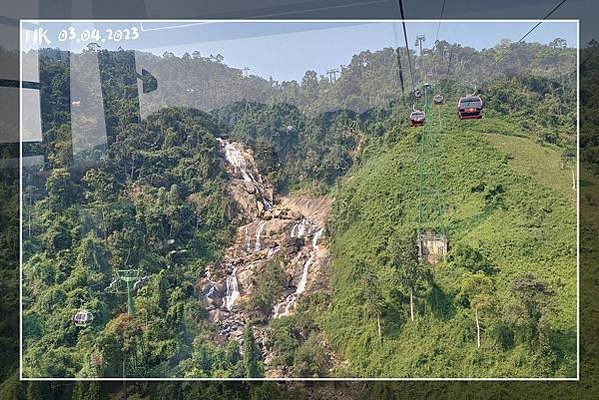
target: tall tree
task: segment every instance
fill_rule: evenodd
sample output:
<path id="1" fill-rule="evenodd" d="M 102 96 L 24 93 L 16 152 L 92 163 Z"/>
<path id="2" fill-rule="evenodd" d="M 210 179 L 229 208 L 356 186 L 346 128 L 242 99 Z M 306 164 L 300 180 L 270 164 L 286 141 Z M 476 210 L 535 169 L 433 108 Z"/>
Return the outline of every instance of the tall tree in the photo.
<path id="1" fill-rule="evenodd" d="M 366 270 L 363 276 L 363 290 L 366 309 L 370 315 L 375 315 L 377 319 L 378 334 L 379 338 L 382 336 L 381 327 L 381 317 L 384 306 L 384 299 L 381 293 L 381 290 L 378 278 L 372 269 L 365 265 L 363 266 Z"/>
<path id="2" fill-rule="evenodd" d="M 244 364 L 246 377 L 253 378 L 260 377 L 261 373 L 257 358 L 255 342 L 251 325 L 245 327 L 243 338 L 244 338 L 243 348 L 244 346 L 243 362 Z"/>
<path id="3" fill-rule="evenodd" d="M 515 307 L 507 308 L 506 317 L 517 325 L 525 328 L 528 334 L 531 339 L 539 339 L 542 334 L 543 323 L 546 322 L 547 316 L 551 310 L 553 305 L 553 297 L 555 293 L 551 287 L 546 282 L 529 272 L 512 280 L 511 289 L 518 302 Z"/>
<path id="4" fill-rule="evenodd" d="M 421 297 L 427 293 L 432 277 L 429 266 L 424 263 L 419 263 L 416 242 L 416 236 L 414 232 L 399 234 L 392 242 L 390 251 L 391 255 L 391 262 L 396 270 L 400 284 L 409 294 L 410 304 L 410 319 L 414 321 L 414 297 Z"/>
<path id="5" fill-rule="evenodd" d="M 494 303 L 494 299 L 493 295 L 494 291 L 494 283 L 492 279 L 481 272 L 473 274 L 469 274 L 463 279 L 460 292 L 458 296 L 463 302 L 468 304 L 474 310 L 477 335 L 477 347 L 480 348 L 481 342 L 481 332 L 480 313 L 484 310 L 488 310 L 492 309 Z"/>

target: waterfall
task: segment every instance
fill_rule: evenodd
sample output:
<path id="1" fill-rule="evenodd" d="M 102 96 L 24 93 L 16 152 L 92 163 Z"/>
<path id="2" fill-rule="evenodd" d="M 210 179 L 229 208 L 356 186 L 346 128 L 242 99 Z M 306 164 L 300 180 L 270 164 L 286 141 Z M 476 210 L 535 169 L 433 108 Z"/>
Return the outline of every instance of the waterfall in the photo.
<path id="1" fill-rule="evenodd" d="M 312 240 L 312 251 L 308 259 L 304 265 L 302 276 L 299 283 L 297 287 L 296 294 L 300 294 L 304 292 L 307 281 L 309 267 L 310 267 L 316 257 L 316 254 L 318 250 L 318 246 L 317 243 L 321 236 L 324 230 L 320 229 L 314 236 Z"/>
<path id="2" fill-rule="evenodd" d="M 246 159 L 240 150 L 234 144 L 220 138 L 216 138 L 225 149 L 225 157 L 228 162 L 235 167 L 235 170 L 240 172 L 244 180 L 244 181 L 253 182 L 255 181 L 252 175 L 247 171 L 248 167 Z"/>
<path id="3" fill-rule="evenodd" d="M 273 255 L 280 251 L 280 247 L 277 246 L 276 248 L 270 248 L 267 254 L 267 258 L 271 258 Z"/>
<path id="4" fill-rule="evenodd" d="M 304 292 L 306 287 L 309 269 L 316 257 L 318 250 L 318 241 L 322 235 L 324 230 L 322 228 L 314 234 L 312 241 L 312 250 L 308 259 L 304 264 L 301 278 L 295 292 L 287 296 L 287 298 L 282 302 L 276 305 L 273 310 L 273 318 L 276 318 L 288 315 L 292 307 L 295 303 L 298 297 Z M 284 306 L 284 310 L 281 314 L 280 310 Z"/>
<path id="5" fill-rule="evenodd" d="M 210 298 L 213 294 L 215 290 L 215 287 L 213 286 L 211 286 L 209 290 L 205 296 L 206 298 Z"/>
<path id="6" fill-rule="evenodd" d="M 306 235 L 306 231 L 309 227 L 309 222 L 304 218 L 298 223 L 294 225 L 291 231 L 290 236 L 293 238 L 301 238 L 305 236 Z"/>
<path id="7" fill-rule="evenodd" d="M 267 221 L 262 221 L 259 226 L 259 227 L 256 232 L 256 239 L 254 251 L 258 251 L 261 249 L 261 245 L 260 238 L 262 232 L 265 226 L 266 222 Z"/>
<path id="8" fill-rule="evenodd" d="M 234 305 L 235 301 L 239 298 L 240 294 L 238 287 L 238 282 L 236 277 L 236 273 L 237 267 L 235 267 L 230 275 L 226 278 L 226 294 L 225 305 L 229 311 L 231 310 Z"/>
<path id="9" fill-rule="evenodd" d="M 266 199 L 263 194 L 262 191 L 259 191 L 259 193 L 261 197 L 262 202 L 266 210 L 271 209 L 273 207 L 271 203 L 267 200 Z"/>
<path id="10" fill-rule="evenodd" d="M 242 152 L 239 148 L 240 146 L 235 143 L 228 142 L 228 141 L 218 137 L 217 140 L 225 150 L 225 158 L 230 164 L 234 166 L 235 170 L 240 172 L 245 182 L 258 183 L 249 170 L 248 161 Z M 271 209 L 273 205 L 266 199 L 260 187 L 256 185 L 256 189 L 261 197 L 261 201 L 265 209 Z M 260 174 L 258 174 L 258 182 L 262 184 L 262 178 Z"/>

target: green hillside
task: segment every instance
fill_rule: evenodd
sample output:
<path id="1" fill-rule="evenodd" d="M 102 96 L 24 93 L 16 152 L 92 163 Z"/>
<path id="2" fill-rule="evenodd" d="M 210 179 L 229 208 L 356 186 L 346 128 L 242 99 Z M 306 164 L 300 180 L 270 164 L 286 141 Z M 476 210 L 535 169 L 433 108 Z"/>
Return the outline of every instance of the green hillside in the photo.
<path id="1" fill-rule="evenodd" d="M 332 251 L 331 263 L 300 298 L 294 316 L 270 319 L 265 331 L 267 349 L 259 354 L 290 377 L 371 376 L 415 377 L 462 376 L 573 376 L 575 364 L 576 269 L 575 214 L 569 164 L 563 171 L 559 165 L 575 141 L 575 87 L 569 82 L 526 71 L 510 77 L 494 76 L 478 88 L 486 103 L 484 119 L 459 123 L 453 110 L 458 96 L 471 89 L 452 78 L 437 81 L 448 103 L 430 110 L 426 128 L 407 128 L 412 90 L 401 91 L 395 83 L 393 49 L 360 53 L 335 82 L 308 72 L 295 91 L 280 83 L 266 98 L 249 99 L 235 91 L 236 86 L 223 86 L 209 111 L 186 107 L 193 97 L 161 80 L 161 85 L 184 96 L 144 119 L 136 112 L 139 103 L 133 51 L 92 50 L 99 59 L 108 143 L 81 154 L 90 164 L 82 164 L 73 157 L 67 53 L 56 50 L 40 51 L 44 142 L 23 145 L 23 154 L 43 156 L 44 165 L 23 170 L 23 374 L 34 377 L 115 377 L 125 373 L 131 377 L 254 377 L 261 374 L 251 356 L 241 358 L 240 344 L 232 339 L 226 345 L 215 339 L 220 328 L 211 315 L 200 282 L 211 265 L 224 274 L 227 269 L 218 265 L 239 227 L 232 222 L 233 201 L 226 189 L 230 179 L 216 136 L 236 142 L 253 153 L 259 172 L 282 195 L 332 196 L 335 201 L 321 248 Z M 412 262 L 420 185 L 419 143 L 426 131 L 437 149 L 450 251 L 448 261 L 432 267 Z M 264 81 L 239 75 L 220 60 L 166 56 L 161 66 L 193 64 L 207 75 L 220 71 L 258 92 Z M 127 297 L 122 287 L 115 288 L 118 269 L 138 268 L 144 277 L 135 293 L 136 318 L 127 316 Z M 94 323 L 81 329 L 70 321 L 80 307 L 94 313 Z M 413 322 L 410 310 L 410 292 L 416 297 Z M 481 348 L 477 348 L 476 316 L 480 324 Z M 361 106 L 356 99 L 370 99 Z"/>
<path id="2" fill-rule="evenodd" d="M 576 376 L 576 210 L 566 189 L 570 181 L 569 172 L 559 171 L 559 153 L 541 146 L 528 138 L 488 135 L 494 125 L 505 126 L 505 134 L 526 135 L 514 126 L 491 117 L 482 120 L 460 121 L 455 117 L 453 105 L 448 104 L 430 111 L 427 128 L 406 128 L 398 136 L 402 138 L 387 151 L 371 158 L 344 180 L 337 193 L 334 211 L 330 221 L 331 247 L 334 257 L 332 308 L 321 320 L 334 346 L 350 363 L 351 374 L 356 376 L 451 377 L 483 377 L 520 376 L 525 377 Z M 443 193 L 450 248 L 449 259 L 432 267 L 432 279 L 418 301 L 415 321 L 409 320 L 407 294 L 391 262 L 390 245 L 396 238 L 406 235 L 417 226 L 419 179 L 418 144 L 424 129 L 430 129 L 437 141 L 440 170 L 440 186 Z M 530 272 L 553 291 L 537 322 L 528 320 L 515 308 L 517 291 L 511 289 L 513 281 Z M 488 278 L 492 285 L 489 311 L 481 312 L 482 344 L 477 348 L 473 306 L 464 301 L 463 281 L 478 275 Z M 368 305 L 370 289 L 363 284 L 368 271 L 373 271 L 381 291 L 382 335 L 378 337 L 375 317 Z M 527 167 L 539 172 L 528 174 Z"/>

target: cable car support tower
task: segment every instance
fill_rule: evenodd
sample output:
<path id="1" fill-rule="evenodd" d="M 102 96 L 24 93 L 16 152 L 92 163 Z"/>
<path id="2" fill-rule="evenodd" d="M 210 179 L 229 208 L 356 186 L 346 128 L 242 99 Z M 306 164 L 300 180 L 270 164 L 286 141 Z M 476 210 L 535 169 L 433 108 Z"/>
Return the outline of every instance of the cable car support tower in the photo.
<path id="1" fill-rule="evenodd" d="M 128 313 L 131 317 L 135 317 L 135 307 L 133 297 L 133 287 L 135 282 L 139 280 L 140 270 L 138 269 L 128 269 L 124 270 L 117 270 L 117 275 L 119 280 L 123 281 L 126 285 L 127 295 L 127 305 Z"/>
<path id="2" fill-rule="evenodd" d="M 440 185 L 440 180 L 438 138 L 438 128 L 431 123 L 429 109 L 429 88 L 427 84 L 423 89 L 424 110 L 428 121 L 422 128 L 419 146 L 419 161 L 420 167 L 417 240 L 419 261 L 433 264 L 446 259 L 448 248 L 448 240 L 446 227 L 444 221 L 444 203 Z"/>

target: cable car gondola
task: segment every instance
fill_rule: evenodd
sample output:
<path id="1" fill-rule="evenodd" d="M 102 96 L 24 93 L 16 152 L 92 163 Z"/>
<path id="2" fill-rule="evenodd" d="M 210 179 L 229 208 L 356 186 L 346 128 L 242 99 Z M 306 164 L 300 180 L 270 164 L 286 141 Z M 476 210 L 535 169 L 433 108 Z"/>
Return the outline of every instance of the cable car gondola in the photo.
<path id="1" fill-rule="evenodd" d="M 73 321 L 76 326 L 84 327 L 90 325 L 93 321 L 94 318 L 92 313 L 89 311 L 84 309 L 80 309 L 75 315 L 74 314 Z"/>
<path id="2" fill-rule="evenodd" d="M 483 101 L 481 97 L 476 95 L 472 95 L 468 96 L 462 97 L 458 100 L 457 111 L 458 116 L 461 120 L 466 119 L 478 119 L 482 118 L 483 106 Z"/>
<path id="3" fill-rule="evenodd" d="M 421 126 L 425 124 L 426 118 L 425 113 L 422 111 L 416 110 L 410 114 L 410 122 L 412 127 L 416 127 Z"/>
<path id="4" fill-rule="evenodd" d="M 439 105 L 444 103 L 444 96 L 440 94 L 435 96 L 434 96 L 433 100 L 434 104 L 435 104 Z"/>
<path id="5" fill-rule="evenodd" d="M 422 96 L 422 94 L 420 90 L 416 90 L 414 93 L 416 99 L 420 99 Z"/>

